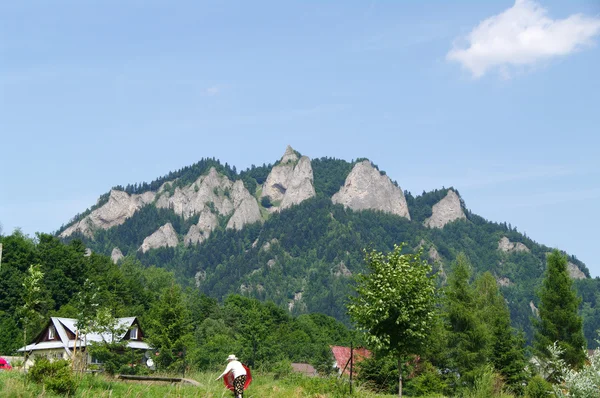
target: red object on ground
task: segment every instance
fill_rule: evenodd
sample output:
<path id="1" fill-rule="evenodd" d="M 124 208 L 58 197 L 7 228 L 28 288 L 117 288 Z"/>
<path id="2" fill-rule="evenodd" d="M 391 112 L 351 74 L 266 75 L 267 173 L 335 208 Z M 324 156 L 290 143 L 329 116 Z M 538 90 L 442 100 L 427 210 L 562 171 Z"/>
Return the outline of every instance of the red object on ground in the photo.
<path id="1" fill-rule="evenodd" d="M 230 372 L 224 376 L 223 379 L 225 385 L 230 391 L 234 391 L 233 382 L 234 378 L 232 372 Z M 252 380 L 252 378 L 250 370 L 247 366 L 242 364 L 242 365 L 246 371 L 246 381 L 244 385 L 244 390 L 246 390 L 250 384 Z"/>
<path id="2" fill-rule="evenodd" d="M 12 369 L 12 367 L 4 358 L 0 357 L 0 370 L 8 370 Z"/>
<path id="3" fill-rule="evenodd" d="M 350 374 L 349 360 L 350 358 L 350 347 L 340 346 L 331 346 L 331 349 L 336 362 L 336 366 L 339 370 L 340 373 L 345 367 L 344 374 Z M 353 348 L 353 360 L 354 364 L 358 363 L 366 358 L 370 358 L 372 354 L 370 351 L 364 348 Z"/>

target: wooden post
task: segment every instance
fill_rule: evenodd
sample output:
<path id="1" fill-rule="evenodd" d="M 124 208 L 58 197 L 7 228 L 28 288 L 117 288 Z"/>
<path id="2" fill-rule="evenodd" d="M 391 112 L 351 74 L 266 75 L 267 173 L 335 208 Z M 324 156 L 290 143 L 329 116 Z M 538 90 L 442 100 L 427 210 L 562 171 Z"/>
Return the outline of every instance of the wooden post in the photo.
<path id="1" fill-rule="evenodd" d="M 352 395 L 352 389 L 353 371 L 353 342 L 351 342 L 350 349 L 350 395 Z"/>

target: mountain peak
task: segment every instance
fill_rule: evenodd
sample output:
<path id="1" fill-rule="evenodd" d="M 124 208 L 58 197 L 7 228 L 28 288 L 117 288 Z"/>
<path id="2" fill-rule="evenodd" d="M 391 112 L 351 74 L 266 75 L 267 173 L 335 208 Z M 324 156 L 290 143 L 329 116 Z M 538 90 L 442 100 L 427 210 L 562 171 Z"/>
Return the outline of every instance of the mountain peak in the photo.
<path id="1" fill-rule="evenodd" d="M 296 151 L 289 145 L 287 145 L 286 150 L 280 161 L 283 164 L 287 163 L 291 161 L 296 162 L 299 158 Z"/>

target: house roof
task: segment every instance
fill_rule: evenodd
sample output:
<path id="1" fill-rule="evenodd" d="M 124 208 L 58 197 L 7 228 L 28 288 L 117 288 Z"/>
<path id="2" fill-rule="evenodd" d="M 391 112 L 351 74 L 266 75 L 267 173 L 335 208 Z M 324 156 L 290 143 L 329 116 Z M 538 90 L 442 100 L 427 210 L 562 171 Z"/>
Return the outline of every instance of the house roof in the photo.
<path id="1" fill-rule="evenodd" d="M 87 343 L 94 342 L 102 342 L 121 341 L 127 333 L 136 320 L 136 317 L 117 318 L 117 329 L 122 330 L 119 334 L 114 336 L 110 333 L 89 333 L 86 335 L 81 335 L 77 333 L 77 320 L 72 318 L 51 317 L 48 325 L 36 339 L 36 342 L 20 348 L 18 352 L 63 348 L 70 354 L 69 350 L 74 348 L 76 343 L 79 348 L 85 347 Z M 59 337 L 59 341 L 38 341 L 40 338 L 50 326 L 54 326 L 56 333 Z M 141 341 L 131 341 L 127 340 L 127 348 L 149 349 L 149 345 Z M 77 341 L 74 339 L 70 339 L 67 332 L 77 336 Z"/>
<path id="2" fill-rule="evenodd" d="M 338 346 L 331 346 L 331 348 L 335 361 L 334 367 L 336 367 L 340 370 L 346 368 L 343 372 L 349 374 L 349 365 L 347 366 L 345 365 L 349 363 L 350 355 L 350 347 Z M 364 348 L 353 348 L 353 362 L 355 363 L 371 357 L 371 352 Z"/>

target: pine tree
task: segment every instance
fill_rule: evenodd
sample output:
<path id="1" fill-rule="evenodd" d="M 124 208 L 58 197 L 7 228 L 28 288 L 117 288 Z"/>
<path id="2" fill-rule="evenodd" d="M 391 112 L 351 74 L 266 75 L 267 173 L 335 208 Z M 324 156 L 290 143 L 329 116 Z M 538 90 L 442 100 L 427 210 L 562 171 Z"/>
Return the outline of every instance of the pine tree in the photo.
<path id="1" fill-rule="evenodd" d="M 578 307 L 581 301 L 573 289 L 573 283 L 569 276 L 567 269 L 567 258 L 555 249 L 547 258 L 547 267 L 542 286 L 538 294 L 540 300 L 539 311 L 539 319 L 534 320 L 535 330 L 534 348 L 539 358 L 550 358 L 548 347 L 557 342 L 560 348 L 564 350 L 562 358 L 568 365 L 574 368 L 581 368 L 586 358 L 586 343 L 583 331 L 582 319 L 578 314 Z"/>

